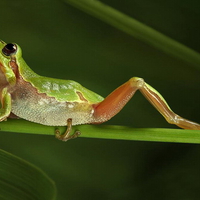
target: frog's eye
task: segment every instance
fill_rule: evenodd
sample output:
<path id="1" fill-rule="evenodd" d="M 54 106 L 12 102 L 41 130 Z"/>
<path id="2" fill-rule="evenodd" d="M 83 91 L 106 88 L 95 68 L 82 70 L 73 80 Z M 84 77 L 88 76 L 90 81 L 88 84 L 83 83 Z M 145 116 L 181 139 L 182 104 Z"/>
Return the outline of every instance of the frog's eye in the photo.
<path id="1" fill-rule="evenodd" d="M 3 54 L 7 56 L 9 56 L 13 54 L 17 51 L 17 46 L 15 44 L 9 43 L 7 45 L 6 44 L 2 50 Z"/>

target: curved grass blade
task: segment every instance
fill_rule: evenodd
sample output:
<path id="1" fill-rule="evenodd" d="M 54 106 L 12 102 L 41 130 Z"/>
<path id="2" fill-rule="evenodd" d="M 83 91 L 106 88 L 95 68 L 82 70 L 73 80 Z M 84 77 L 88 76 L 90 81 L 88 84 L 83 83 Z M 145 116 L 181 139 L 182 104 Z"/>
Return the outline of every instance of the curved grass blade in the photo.
<path id="1" fill-rule="evenodd" d="M 19 200 L 54 200 L 56 197 L 56 189 L 54 184 L 52 180 L 42 171 L 36 167 L 25 161 L 7 152 L 0 150 L 0 199 Z"/>
<path id="2" fill-rule="evenodd" d="M 149 44 L 175 57 L 188 62 L 194 65 L 198 69 L 200 69 L 200 54 L 195 51 L 176 41 L 170 38 L 148 26 L 130 17 L 111 7 L 99 1 L 95 0 L 62 0 L 65 2 L 72 5 L 81 10 L 90 14 L 122 31 L 123 31 L 141 41 Z"/>

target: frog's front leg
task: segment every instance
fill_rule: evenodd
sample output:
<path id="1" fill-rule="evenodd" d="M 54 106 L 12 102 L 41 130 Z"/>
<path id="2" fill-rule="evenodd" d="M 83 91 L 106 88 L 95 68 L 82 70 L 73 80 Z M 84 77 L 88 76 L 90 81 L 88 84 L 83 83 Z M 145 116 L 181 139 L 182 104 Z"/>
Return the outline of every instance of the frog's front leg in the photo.
<path id="1" fill-rule="evenodd" d="M 70 117 L 67 121 L 67 129 L 64 134 L 61 134 L 58 128 L 57 130 L 56 128 L 55 133 L 55 137 L 60 140 L 65 141 L 67 141 L 71 139 L 77 138 L 81 133 L 78 131 L 74 131 L 76 132 L 72 135 L 70 134 L 72 129 L 72 120 Z"/>
<path id="2" fill-rule="evenodd" d="M 108 120 L 118 113 L 121 110 L 134 94 L 137 90 L 140 90 L 141 92 L 148 101 L 160 112 L 167 121 L 169 123 L 174 124 L 182 128 L 187 129 L 200 130 L 200 124 L 191 121 L 183 118 L 173 112 L 170 108 L 167 103 L 161 95 L 156 90 L 146 83 L 145 83 L 143 79 L 141 78 L 134 77 L 129 80 L 129 81 L 122 85 L 112 92 L 109 96 L 105 98 L 105 100 L 95 105 L 94 106 L 94 116 L 96 120 L 97 123 L 101 123 Z"/>
<path id="3" fill-rule="evenodd" d="M 2 121 L 6 119 L 8 119 L 6 118 L 10 115 L 11 111 L 11 96 L 9 92 L 8 94 L 7 88 L 3 88 L 1 92 L 1 98 L 0 96 L 1 101 L 0 114 L 0 121 Z"/>

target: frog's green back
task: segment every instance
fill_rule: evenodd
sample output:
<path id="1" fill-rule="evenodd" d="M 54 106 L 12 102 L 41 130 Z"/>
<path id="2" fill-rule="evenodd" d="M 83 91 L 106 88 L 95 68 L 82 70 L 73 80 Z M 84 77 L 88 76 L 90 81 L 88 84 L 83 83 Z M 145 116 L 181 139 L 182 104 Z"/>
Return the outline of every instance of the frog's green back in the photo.
<path id="1" fill-rule="evenodd" d="M 83 87 L 83 86 L 76 82 L 71 80 L 65 80 L 50 78 L 40 76 L 38 80 L 38 78 L 32 78 L 31 82 L 37 89 L 40 93 L 45 93 L 49 96 L 54 97 L 59 101 L 77 102 L 81 102 L 82 101 L 80 96 L 78 95 L 80 94 L 82 95 L 84 99 L 85 99 L 90 103 L 96 103 L 101 102 L 104 98 L 97 94 Z"/>
<path id="2" fill-rule="evenodd" d="M 71 102 L 82 102 L 82 101 L 79 94 L 81 94 L 85 100 L 86 99 L 90 104 L 101 102 L 104 98 L 97 94 L 87 89 L 76 82 L 71 80 L 64 80 L 45 77 L 41 76 L 37 74 L 32 70 L 31 70 L 21 56 L 18 59 L 18 64 L 20 73 L 25 81 L 29 82 L 37 89 L 39 93 L 44 93 L 48 95 L 50 97 L 54 97 L 59 101 L 64 102 L 62 101 Z"/>

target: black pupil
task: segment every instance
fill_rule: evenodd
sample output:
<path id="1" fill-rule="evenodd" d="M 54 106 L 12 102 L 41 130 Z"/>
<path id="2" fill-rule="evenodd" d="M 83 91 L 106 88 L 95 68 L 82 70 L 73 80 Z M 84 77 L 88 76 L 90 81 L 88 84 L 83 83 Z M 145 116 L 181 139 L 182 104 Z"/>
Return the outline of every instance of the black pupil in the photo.
<path id="1" fill-rule="evenodd" d="M 15 53 L 17 49 L 16 45 L 11 43 L 8 43 L 2 50 L 3 53 L 7 56 L 9 56 Z"/>

